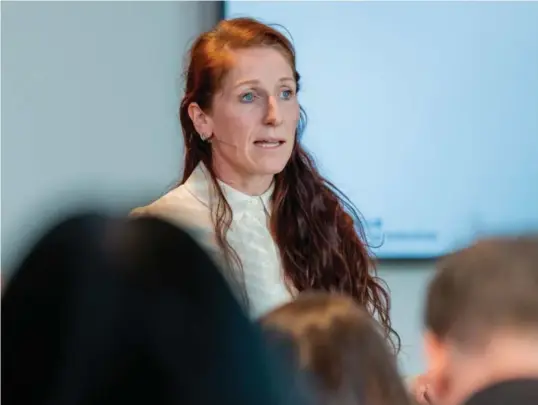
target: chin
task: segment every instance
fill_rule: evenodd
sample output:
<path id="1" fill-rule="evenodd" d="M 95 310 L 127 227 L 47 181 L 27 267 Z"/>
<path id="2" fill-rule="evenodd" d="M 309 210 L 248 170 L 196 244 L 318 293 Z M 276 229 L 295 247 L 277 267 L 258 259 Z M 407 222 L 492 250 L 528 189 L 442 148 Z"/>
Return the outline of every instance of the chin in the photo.
<path id="1" fill-rule="evenodd" d="M 256 167 L 255 172 L 259 175 L 267 176 L 270 175 L 276 175 L 280 173 L 284 170 L 285 165 L 283 166 L 279 166 L 269 167 L 263 166 L 265 167 L 259 167 L 261 166 Z"/>
<path id="2" fill-rule="evenodd" d="M 268 175 L 275 175 L 281 173 L 284 169 L 288 163 L 289 159 L 284 160 L 278 160 L 268 161 L 262 161 L 257 164 L 256 170 L 259 174 Z"/>

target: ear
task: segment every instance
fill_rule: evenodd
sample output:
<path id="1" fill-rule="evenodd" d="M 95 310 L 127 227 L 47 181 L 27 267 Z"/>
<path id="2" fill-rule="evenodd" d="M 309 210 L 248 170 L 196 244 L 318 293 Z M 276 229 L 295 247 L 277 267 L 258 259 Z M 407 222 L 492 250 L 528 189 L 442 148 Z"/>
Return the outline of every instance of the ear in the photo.
<path id="1" fill-rule="evenodd" d="M 443 359 L 444 355 L 444 346 L 442 342 L 435 334 L 428 330 L 424 335 L 424 347 L 427 363 L 428 369 L 432 371 L 437 369 L 441 366 L 444 361 Z"/>
<path id="2" fill-rule="evenodd" d="M 212 136 L 213 132 L 213 121 L 211 117 L 203 111 L 197 103 L 194 102 L 189 105 L 188 109 L 188 113 L 190 118 L 193 123 L 195 129 L 199 135 L 203 140 L 208 140 Z"/>
<path id="3" fill-rule="evenodd" d="M 449 346 L 446 342 L 430 331 L 427 331 L 424 336 L 424 346 L 426 357 L 428 374 L 432 392 L 439 402 L 446 394 L 449 388 L 450 360 Z"/>

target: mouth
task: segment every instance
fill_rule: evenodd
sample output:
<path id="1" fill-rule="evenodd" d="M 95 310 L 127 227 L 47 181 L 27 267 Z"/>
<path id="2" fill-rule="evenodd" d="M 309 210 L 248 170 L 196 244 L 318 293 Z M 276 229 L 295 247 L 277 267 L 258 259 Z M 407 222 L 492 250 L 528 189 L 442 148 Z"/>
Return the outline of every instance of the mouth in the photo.
<path id="1" fill-rule="evenodd" d="M 273 149 L 277 148 L 285 143 L 285 141 L 281 140 L 273 140 L 275 139 L 269 140 L 270 139 L 266 140 L 261 139 L 261 140 L 254 141 L 254 145 L 255 145 L 262 148 L 269 149 Z"/>

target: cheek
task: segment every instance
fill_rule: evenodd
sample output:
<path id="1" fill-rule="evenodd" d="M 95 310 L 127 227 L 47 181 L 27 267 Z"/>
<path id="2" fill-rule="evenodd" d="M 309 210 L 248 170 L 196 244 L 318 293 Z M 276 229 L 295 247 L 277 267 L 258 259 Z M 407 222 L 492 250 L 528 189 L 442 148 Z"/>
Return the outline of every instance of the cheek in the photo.
<path id="1" fill-rule="evenodd" d="M 300 115 L 300 108 L 298 103 L 294 103 L 293 105 L 289 106 L 283 110 L 284 117 L 286 122 L 290 124 L 290 126 L 296 127 L 299 121 Z"/>
<path id="2" fill-rule="evenodd" d="M 242 146 L 249 143 L 256 131 L 257 125 L 257 118 L 256 111 L 244 111 L 230 110 L 222 113 L 214 117 L 214 132 L 217 138 L 226 142 L 232 143 L 238 146 Z"/>

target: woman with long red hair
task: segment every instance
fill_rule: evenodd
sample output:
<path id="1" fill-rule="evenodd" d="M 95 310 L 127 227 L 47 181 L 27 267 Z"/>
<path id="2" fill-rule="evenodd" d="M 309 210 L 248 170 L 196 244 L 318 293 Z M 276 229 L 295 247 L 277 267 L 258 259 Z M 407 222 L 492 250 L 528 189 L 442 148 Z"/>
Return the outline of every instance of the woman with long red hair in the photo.
<path id="1" fill-rule="evenodd" d="M 342 193 L 318 172 L 313 160 L 303 148 L 300 141 L 307 119 L 297 100 L 301 76 L 297 72 L 295 51 L 289 39 L 276 29 L 249 18 L 238 18 L 220 22 L 214 29 L 199 36 L 192 45 L 187 66 L 185 93 L 179 110 L 185 145 L 184 171 L 179 186 L 148 206 L 136 209 L 135 215 L 156 215 L 192 228 L 223 265 L 254 318 L 292 299 L 296 293 L 307 290 L 337 291 L 351 296 L 379 320 L 387 336 L 398 350 L 399 338 L 392 328 L 389 315 L 390 303 L 388 292 L 376 275 L 374 260 L 370 254 L 358 212 Z"/>

